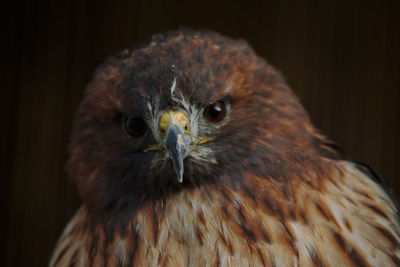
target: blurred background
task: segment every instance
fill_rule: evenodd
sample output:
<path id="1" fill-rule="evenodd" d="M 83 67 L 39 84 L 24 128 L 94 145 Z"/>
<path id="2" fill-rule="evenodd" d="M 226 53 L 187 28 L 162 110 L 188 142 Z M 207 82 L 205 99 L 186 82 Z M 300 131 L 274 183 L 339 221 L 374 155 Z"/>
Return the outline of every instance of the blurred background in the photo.
<path id="1" fill-rule="evenodd" d="M 400 181 L 396 170 L 400 161 L 400 1 L 260 1 L 231 0 L 226 2 L 212 1 L 165 1 L 157 0 L 125 1 L 31 1 L 25 0 L 2 6 L 1 76 L 0 121 L 1 128 L 0 181 L 1 214 L 0 227 L 0 266 L 46 266 L 55 243 L 63 228 L 80 204 L 74 185 L 68 182 L 65 166 L 73 116 L 82 97 L 83 91 L 97 65 L 111 55 L 138 42 L 148 39 L 153 33 L 162 32 L 182 26 L 211 29 L 232 37 L 246 39 L 258 53 L 281 71 L 308 111 L 315 125 L 336 142 L 353 158 L 369 163 L 385 177 L 396 193 L 400 197 Z"/>

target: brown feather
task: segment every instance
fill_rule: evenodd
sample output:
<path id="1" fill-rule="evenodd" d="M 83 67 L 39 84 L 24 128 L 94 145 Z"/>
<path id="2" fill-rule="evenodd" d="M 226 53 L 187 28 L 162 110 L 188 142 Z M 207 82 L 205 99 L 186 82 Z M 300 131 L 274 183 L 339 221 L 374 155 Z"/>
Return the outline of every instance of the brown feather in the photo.
<path id="1" fill-rule="evenodd" d="M 108 60 L 97 72 L 87 91 L 78 113 L 72 142 L 69 165 L 71 178 L 76 181 L 84 204 L 65 229 L 57 244 L 49 266 L 333 266 L 396 266 L 400 261 L 400 245 L 398 210 L 381 186 L 354 163 L 346 160 L 342 152 L 312 126 L 307 115 L 279 73 L 257 56 L 245 42 L 232 40 L 212 32 L 182 30 L 155 36 L 148 45 Z M 145 116 L 148 103 L 157 101 L 159 110 L 171 108 L 170 87 L 173 79 L 177 80 L 178 91 L 199 109 L 219 99 L 230 101 L 230 112 L 225 122 L 217 127 L 200 125 L 198 130 L 216 137 L 206 147 L 213 152 L 210 157 L 215 160 L 202 164 L 189 157 L 185 162 L 184 184 L 177 183 L 171 164 L 157 158 L 156 152 L 144 153 L 145 145 L 151 145 L 155 138 L 148 134 L 140 141 L 128 137 L 121 129 L 120 116 Z"/>

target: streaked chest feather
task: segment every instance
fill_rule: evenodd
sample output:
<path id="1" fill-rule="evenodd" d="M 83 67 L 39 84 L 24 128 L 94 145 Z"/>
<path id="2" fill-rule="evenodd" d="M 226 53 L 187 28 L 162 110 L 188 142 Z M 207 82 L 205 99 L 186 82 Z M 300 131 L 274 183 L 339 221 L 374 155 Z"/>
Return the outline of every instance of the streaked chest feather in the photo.
<path id="1" fill-rule="evenodd" d="M 86 211 L 83 207 L 71 222 L 60 239 L 51 264 L 55 266 L 63 266 L 73 262 L 81 266 L 86 266 L 91 263 L 95 266 L 101 264 L 105 266 L 131 266 L 139 263 L 142 266 L 320 266 L 394 266 L 399 263 L 399 228 L 394 206 L 386 194 L 370 180 L 350 165 L 343 164 L 341 171 L 335 171 L 330 179 L 326 178 L 317 187 L 300 181 L 293 183 L 292 194 L 285 196 L 274 183 L 265 182 L 264 187 L 254 191 L 254 196 L 242 190 L 236 190 L 223 186 L 204 187 L 183 191 L 167 199 L 145 204 L 124 228 L 98 224 L 94 229 L 88 230 Z"/>

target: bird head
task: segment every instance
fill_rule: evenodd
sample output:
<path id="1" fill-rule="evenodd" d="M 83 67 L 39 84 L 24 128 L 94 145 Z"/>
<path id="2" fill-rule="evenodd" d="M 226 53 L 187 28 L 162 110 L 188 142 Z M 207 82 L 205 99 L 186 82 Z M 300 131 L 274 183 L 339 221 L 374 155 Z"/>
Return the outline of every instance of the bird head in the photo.
<path id="1" fill-rule="evenodd" d="M 209 31 L 180 30 L 152 36 L 151 41 L 129 50 L 125 50 L 110 58 L 97 69 L 92 82 L 88 86 L 77 114 L 70 149 L 69 172 L 72 179 L 76 181 L 82 198 L 89 205 L 96 207 L 120 207 L 136 203 L 149 197 L 156 197 L 188 187 L 226 183 L 234 185 L 243 183 L 244 172 L 250 172 L 265 177 L 284 178 L 293 166 L 312 153 L 315 133 L 306 113 L 279 73 L 256 54 L 244 40 L 234 40 Z"/>

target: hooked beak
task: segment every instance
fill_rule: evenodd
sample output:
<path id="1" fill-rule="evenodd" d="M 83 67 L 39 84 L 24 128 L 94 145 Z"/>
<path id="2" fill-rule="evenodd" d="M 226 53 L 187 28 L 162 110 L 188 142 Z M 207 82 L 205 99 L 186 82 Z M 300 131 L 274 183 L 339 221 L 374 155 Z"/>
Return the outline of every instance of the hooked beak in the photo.
<path id="1" fill-rule="evenodd" d="M 177 125 L 175 124 L 168 127 L 165 137 L 162 143 L 163 148 L 167 150 L 169 155 L 173 162 L 174 169 L 179 183 L 182 183 L 183 179 L 183 175 L 184 169 L 183 161 L 188 154 L 189 154 L 191 141 L 190 137 L 184 133 L 184 131 Z"/>
<path id="2" fill-rule="evenodd" d="M 170 158 L 172 159 L 175 172 L 179 183 L 183 182 L 183 178 L 184 166 L 183 161 L 189 153 L 190 151 L 191 140 L 190 135 L 189 122 L 187 117 L 184 113 L 180 111 L 171 110 L 166 112 L 161 116 L 160 121 L 160 128 L 161 134 L 163 138 L 162 143 L 162 147 L 167 151 Z"/>
<path id="3" fill-rule="evenodd" d="M 213 140 L 215 137 L 193 137 L 190 132 L 189 121 L 187 117 L 183 112 L 175 110 L 169 110 L 162 115 L 159 123 L 160 131 L 162 139 L 162 143 L 160 144 L 153 145 L 145 149 L 143 152 L 159 150 L 167 152 L 173 163 L 174 170 L 177 176 L 178 183 L 182 183 L 183 179 L 184 167 L 183 160 L 189 155 L 190 151 L 203 144 Z"/>

